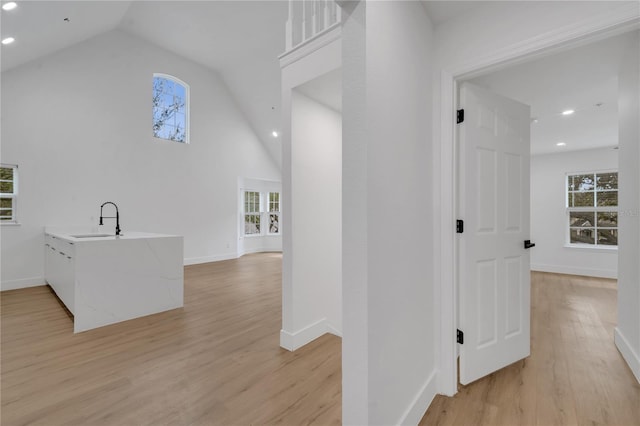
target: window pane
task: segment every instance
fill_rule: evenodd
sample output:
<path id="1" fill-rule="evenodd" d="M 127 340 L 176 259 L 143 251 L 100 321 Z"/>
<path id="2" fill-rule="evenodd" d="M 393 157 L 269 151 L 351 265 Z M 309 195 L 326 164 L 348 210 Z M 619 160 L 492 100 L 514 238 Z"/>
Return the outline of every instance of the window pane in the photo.
<path id="1" fill-rule="evenodd" d="M 618 191 L 613 191 L 611 192 L 597 192 L 597 206 L 618 206 Z"/>
<path id="2" fill-rule="evenodd" d="M 570 242 L 572 243 L 595 244 L 594 237 L 594 228 L 587 228 L 585 229 L 570 229 Z"/>
<path id="3" fill-rule="evenodd" d="M 261 233 L 260 232 L 260 215 L 249 214 L 251 215 L 245 215 L 245 235 L 257 234 Z"/>
<path id="4" fill-rule="evenodd" d="M 587 174 L 585 175 L 574 175 L 573 178 L 574 190 L 579 191 L 591 191 L 595 188 L 594 175 L 592 174 Z"/>
<path id="5" fill-rule="evenodd" d="M 597 226 L 607 228 L 613 228 L 618 226 L 618 212 L 601 212 L 597 214 L 598 221 Z"/>
<path id="6" fill-rule="evenodd" d="M 598 190 L 613 189 L 618 189 L 618 172 L 613 172 L 611 173 L 604 173 L 596 175 L 597 187 Z"/>
<path id="7" fill-rule="evenodd" d="M 598 229 L 598 245 L 603 245 L 616 246 L 618 243 L 618 229 Z"/>
<path id="8" fill-rule="evenodd" d="M 13 205 L 13 200 L 9 198 L 4 198 L 0 199 L 0 208 L 7 208 L 11 209 Z"/>
<path id="9" fill-rule="evenodd" d="M 1 168 L 0 169 L 0 179 L 3 180 L 13 180 L 13 168 L 3 167 Z"/>
<path id="10" fill-rule="evenodd" d="M 269 225 L 269 232 L 272 233 L 278 233 L 279 231 L 279 215 L 275 214 L 270 214 L 269 216 L 270 220 Z"/>
<path id="11" fill-rule="evenodd" d="M 568 194 L 567 206 L 570 207 L 574 207 L 573 202 L 573 194 L 574 193 L 570 192 Z"/>
<path id="12" fill-rule="evenodd" d="M 13 182 L 0 182 L 0 192 L 5 193 L 13 193 Z"/>
<path id="13" fill-rule="evenodd" d="M 590 207 L 594 206 L 594 192 L 577 192 L 573 193 L 574 199 L 574 207 Z"/>
<path id="14" fill-rule="evenodd" d="M 570 212 L 570 227 L 595 227 L 595 212 Z"/>
<path id="15" fill-rule="evenodd" d="M 3 220 L 11 220 L 12 216 L 12 210 L 10 209 L 6 209 L 8 210 L 0 210 L 0 218 Z"/>
<path id="16" fill-rule="evenodd" d="M 170 79 L 162 77 L 154 77 L 153 82 L 153 132 L 155 137 L 180 142 L 186 142 L 186 96 L 187 91 L 186 87 Z"/>

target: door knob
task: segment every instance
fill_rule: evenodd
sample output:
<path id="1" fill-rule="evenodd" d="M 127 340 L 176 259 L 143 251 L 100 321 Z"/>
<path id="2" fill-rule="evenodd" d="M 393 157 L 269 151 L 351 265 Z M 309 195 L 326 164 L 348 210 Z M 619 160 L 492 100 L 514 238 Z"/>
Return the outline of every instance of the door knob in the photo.
<path id="1" fill-rule="evenodd" d="M 535 243 L 531 243 L 531 241 L 529 240 L 525 240 L 524 243 L 524 248 L 527 249 L 532 248 L 530 247 L 535 247 Z"/>

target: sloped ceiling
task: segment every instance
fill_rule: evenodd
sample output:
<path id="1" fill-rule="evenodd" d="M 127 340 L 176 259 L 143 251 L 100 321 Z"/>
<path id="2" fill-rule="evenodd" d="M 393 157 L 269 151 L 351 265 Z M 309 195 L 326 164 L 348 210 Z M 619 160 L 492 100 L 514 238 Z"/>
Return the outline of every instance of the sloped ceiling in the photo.
<path id="1" fill-rule="evenodd" d="M 2 13 L 1 27 L 2 37 L 13 36 L 17 42 L 2 47 L 1 56 L 2 70 L 7 70 L 111 30 L 118 29 L 139 37 L 218 72 L 228 86 L 241 110 L 277 165 L 281 166 L 281 145 L 279 140 L 271 136 L 272 130 L 280 130 L 280 70 L 278 56 L 284 52 L 284 30 L 288 11 L 286 2 L 280 1 L 21 1 L 16 9 Z"/>

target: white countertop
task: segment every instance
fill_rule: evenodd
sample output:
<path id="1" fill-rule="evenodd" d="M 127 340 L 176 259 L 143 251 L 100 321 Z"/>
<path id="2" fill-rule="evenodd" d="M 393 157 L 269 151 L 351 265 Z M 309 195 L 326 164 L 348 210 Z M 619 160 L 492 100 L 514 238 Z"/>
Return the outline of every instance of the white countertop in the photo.
<path id="1" fill-rule="evenodd" d="M 101 231 L 88 231 L 82 228 L 74 229 L 50 228 L 45 228 L 45 234 L 73 243 L 122 240 L 147 239 L 156 238 L 177 237 L 179 236 L 163 234 L 132 231 L 124 231 L 117 237 L 112 230 L 106 237 L 107 232 Z M 76 237 L 81 235 L 84 237 Z"/>

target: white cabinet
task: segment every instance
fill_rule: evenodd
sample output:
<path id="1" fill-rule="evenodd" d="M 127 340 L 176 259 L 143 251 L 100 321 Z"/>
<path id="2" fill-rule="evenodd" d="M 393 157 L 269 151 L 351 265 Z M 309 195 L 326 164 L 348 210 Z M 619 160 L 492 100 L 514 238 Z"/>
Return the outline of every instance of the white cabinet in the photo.
<path id="1" fill-rule="evenodd" d="M 45 239 L 45 279 L 72 314 L 75 313 L 75 249 L 74 244 L 56 237 L 46 234 Z"/>

